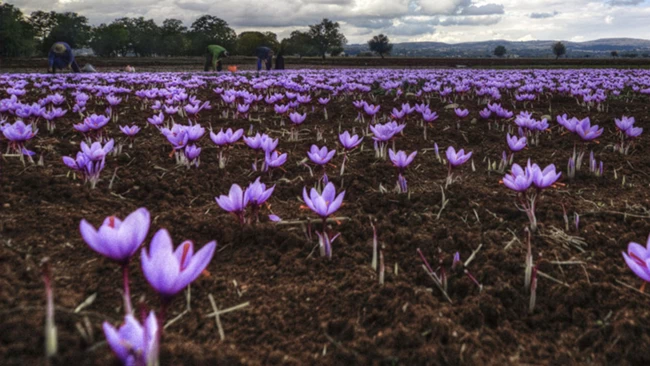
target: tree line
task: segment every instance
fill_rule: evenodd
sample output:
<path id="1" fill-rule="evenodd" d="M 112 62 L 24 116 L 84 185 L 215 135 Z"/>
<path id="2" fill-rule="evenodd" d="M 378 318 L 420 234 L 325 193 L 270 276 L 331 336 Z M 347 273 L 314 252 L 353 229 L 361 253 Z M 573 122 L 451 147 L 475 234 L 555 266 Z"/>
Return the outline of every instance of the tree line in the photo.
<path id="1" fill-rule="evenodd" d="M 27 16 L 13 5 L 0 3 L 0 56 L 10 57 L 46 55 L 53 43 L 60 41 L 66 42 L 74 49 L 89 47 L 99 56 L 107 57 L 128 56 L 201 56 L 205 54 L 207 45 L 216 44 L 226 47 L 232 55 L 253 55 L 255 49 L 260 46 L 267 46 L 276 52 L 288 55 L 313 56 L 338 55 L 342 53 L 347 40 L 341 32 L 339 23 L 326 19 L 317 24 L 310 25 L 306 31 L 294 30 L 287 39 L 278 40 L 276 33 L 251 31 L 238 34 L 223 19 L 210 15 L 199 16 L 188 29 L 179 19 L 165 19 L 160 26 L 153 20 L 142 17 L 132 18 L 119 18 L 108 24 L 90 25 L 87 18 L 73 12 L 64 13 L 36 11 Z M 382 36 L 379 55 L 383 55 L 390 52 L 387 37 Z"/>

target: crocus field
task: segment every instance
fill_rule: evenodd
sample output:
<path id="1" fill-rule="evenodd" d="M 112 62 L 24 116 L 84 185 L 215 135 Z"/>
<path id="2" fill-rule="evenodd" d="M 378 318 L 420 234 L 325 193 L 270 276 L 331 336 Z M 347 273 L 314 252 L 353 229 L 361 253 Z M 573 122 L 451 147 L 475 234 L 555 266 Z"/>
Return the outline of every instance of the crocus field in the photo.
<path id="1" fill-rule="evenodd" d="M 642 70 L 373 70 L 337 69 L 254 73 L 0 74 L 0 316 L 0 358 L 5 365 L 66 364 L 190 365 L 195 364 L 379 364 L 383 365 L 650 364 L 650 293 L 645 292 L 645 281 L 650 281 L 650 251 L 645 250 L 650 228 L 650 161 L 647 132 L 650 121 L 650 72 Z"/>

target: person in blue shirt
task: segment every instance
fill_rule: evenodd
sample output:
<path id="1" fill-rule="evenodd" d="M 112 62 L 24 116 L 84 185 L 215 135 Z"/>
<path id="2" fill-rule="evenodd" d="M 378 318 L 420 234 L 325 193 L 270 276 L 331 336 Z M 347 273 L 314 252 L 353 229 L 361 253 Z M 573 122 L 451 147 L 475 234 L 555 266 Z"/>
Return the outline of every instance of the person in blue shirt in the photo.
<path id="1" fill-rule="evenodd" d="M 272 62 L 273 50 L 267 47 L 261 46 L 256 49 L 255 54 L 257 58 L 257 68 L 258 74 L 262 67 L 262 61 L 264 61 L 265 62 L 266 70 L 271 70 L 272 64 Z"/>
<path id="2" fill-rule="evenodd" d="M 63 42 L 56 42 L 52 47 L 49 52 L 48 57 L 48 72 L 56 73 L 56 69 L 64 70 L 62 69 L 72 69 L 75 73 L 79 73 L 80 69 L 74 58 L 71 47 L 67 43 Z"/>

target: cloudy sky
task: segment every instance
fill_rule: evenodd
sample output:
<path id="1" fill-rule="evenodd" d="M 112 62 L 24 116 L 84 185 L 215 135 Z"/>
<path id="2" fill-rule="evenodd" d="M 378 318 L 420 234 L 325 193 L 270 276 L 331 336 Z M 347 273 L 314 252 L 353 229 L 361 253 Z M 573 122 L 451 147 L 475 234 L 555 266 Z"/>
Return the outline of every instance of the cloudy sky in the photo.
<path id="1" fill-rule="evenodd" d="M 249 30 L 273 31 L 283 38 L 292 31 L 317 22 L 324 17 L 339 21 L 349 43 L 363 43 L 377 33 L 387 34 L 393 42 L 418 41 L 438 41 L 451 43 L 497 39 L 515 40 L 559 40 L 580 41 L 616 37 L 650 38 L 650 0 L 401 0 L 224 0 L 218 1 L 206 0 L 9 0 L 27 14 L 35 10 L 73 11 L 88 17 L 93 24 L 108 22 L 120 17 L 139 17 L 152 18 L 160 24 L 166 17 L 179 19 L 189 26 L 195 18 L 203 14 L 215 15 L 225 20 L 238 32 Z"/>

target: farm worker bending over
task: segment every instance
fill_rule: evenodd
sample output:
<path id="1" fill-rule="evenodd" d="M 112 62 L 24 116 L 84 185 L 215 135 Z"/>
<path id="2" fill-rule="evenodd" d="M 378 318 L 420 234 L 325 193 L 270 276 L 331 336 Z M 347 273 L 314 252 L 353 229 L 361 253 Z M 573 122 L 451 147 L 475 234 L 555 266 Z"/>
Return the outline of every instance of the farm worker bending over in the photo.
<path id="1" fill-rule="evenodd" d="M 57 68 L 62 70 L 67 68 L 68 69 L 72 69 L 75 73 L 79 73 L 80 69 L 75 60 L 71 47 L 67 43 L 63 42 L 56 42 L 52 47 L 49 52 L 48 57 L 48 72 L 55 73 Z"/>
<path id="2" fill-rule="evenodd" d="M 273 50 L 267 47 L 258 47 L 255 52 L 255 54 L 257 58 L 257 71 L 259 72 L 262 68 L 262 61 L 264 61 L 265 62 L 266 70 L 270 70 L 272 66 L 272 62 Z"/>
<path id="3" fill-rule="evenodd" d="M 204 68 L 204 71 L 214 70 L 218 71 L 222 71 L 222 66 L 221 59 L 229 56 L 228 51 L 224 48 L 218 45 L 208 45 L 206 53 L 206 60 Z"/>

